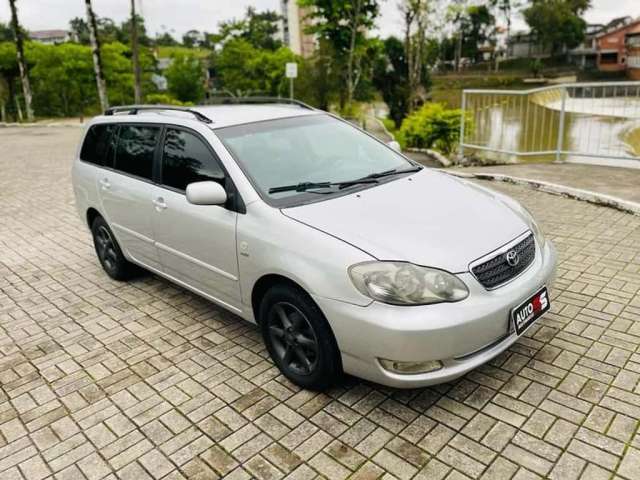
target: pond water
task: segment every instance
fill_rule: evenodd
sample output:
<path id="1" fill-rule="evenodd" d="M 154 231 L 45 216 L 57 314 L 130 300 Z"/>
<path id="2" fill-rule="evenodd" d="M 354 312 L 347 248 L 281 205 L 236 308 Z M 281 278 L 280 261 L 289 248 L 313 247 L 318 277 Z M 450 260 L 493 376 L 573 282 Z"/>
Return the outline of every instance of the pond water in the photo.
<path id="1" fill-rule="evenodd" d="M 472 149 L 467 150 L 490 160 L 517 162 L 555 161 L 558 145 L 563 152 L 561 160 L 573 162 L 607 164 L 640 168 L 640 97 L 592 98 L 567 97 L 565 105 L 566 113 L 563 139 L 559 142 L 560 122 L 562 104 L 561 93 L 558 89 L 539 94 L 521 95 L 497 94 L 467 94 L 467 109 L 470 113 L 471 127 L 465 133 L 465 143 L 486 147 L 492 151 Z"/>

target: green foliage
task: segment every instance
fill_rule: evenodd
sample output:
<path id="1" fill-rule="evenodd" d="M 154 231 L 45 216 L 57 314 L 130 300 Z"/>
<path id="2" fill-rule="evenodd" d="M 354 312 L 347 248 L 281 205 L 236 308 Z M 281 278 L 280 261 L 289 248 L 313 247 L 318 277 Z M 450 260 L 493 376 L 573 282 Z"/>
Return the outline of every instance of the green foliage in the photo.
<path id="1" fill-rule="evenodd" d="M 378 0 L 298 0 L 298 4 L 302 7 L 308 7 L 311 21 L 306 31 L 315 35 L 330 44 L 333 52 L 332 68 L 339 72 L 342 84 L 339 92 L 341 107 L 352 100 L 352 96 L 358 98 L 357 91 L 359 82 L 367 80 L 367 75 L 362 73 L 367 67 L 362 63 L 366 56 L 371 43 L 367 36 L 367 32 L 374 27 L 374 22 L 379 12 Z"/>
<path id="2" fill-rule="evenodd" d="M 2 22 L 0 22 L 0 42 L 9 41 L 13 41 L 14 35 L 9 23 L 6 24 Z"/>
<path id="3" fill-rule="evenodd" d="M 398 133 L 398 139 L 404 148 L 428 148 L 440 151 L 444 154 L 450 154 L 454 149 L 459 141 L 460 132 L 461 110 L 457 109 L 448 109 L 438 103 L 427 103 L 404 120 Z M 465 119 L 465 128 L 471 128 L 470 119 Z"/>
<path id="4" fill-rule="evenodd" d="M 202 100 L 205 92 L 204 85 L 204 73 L 203 68 L 199 60 L 195 55 L 190 54 L 179 53 L 173 56 L 171 64 L 167 69 L 165 73 L 168 83 L 169 90 L 180 102 L 198 102 Z"/>
<path id="5" fill-rule="evenodd" d="M 488 41 L 494 41 L 495 27 L 495 18 L 486 5 L 474 6 L 467 7 L 466 15 L 462 21 L 462 29 L 464 37 L 463 44 L 463 56 L 474 59 L 476 61 L 482 60 L 479 46 Z"/>
<path id="6" fill-rule="evenodd" d="M 256 48 L 261 49 L 276 50 L 282 46 L 281 40 L 277 39 L 280 17 L 276 12 L 268 10 L 261 12 L 257 12 L 255 8 L 251 6 L 247 8 L 245 18 L 238 20 L 235 19 L 220 23 L 218 34 L 214 36 L 214 41 L 218 43 L 225 43 L 230 40 L 235 39 L 241 39 L 246 41 Z"/>
<path id="7" fill-rule="evenodd" d="M 194 105 L 192 102 L 183 102 L 177 99 L 171 95 L 167 93 L 154 93 L 146 95 L 145 100 L 146 104 L 163 105 L 188 106 Z"/>
<path id="8" fill-rule="evenodd" d="M 584 38 L 587 23 L 581 18 L 581 14 L 590 6 L 590 0 L 533 0 L 531 6 L 525 9 L 523 13 L 525 20 L 546 47 L 550 47 L 553 53 L 557 53 L 563 46 L 570 48 L 577 47 Z"/>
<path id="9" fill-rule="evenodd" d="M 230 39 L 214 59 L 214 66 L 217 73 L 217 82 L 216 89 L 238 96 L 257 95 L 286 95 L 288 91 L 288 82 L 285 76 L 285 63 L 296 61 L 296 57 L 287 47 L 281 47 L 276 50 L 258 49 L 245 39 Z"/>
<path id="10" fill-rule="evenodd" d="M 25 54 L 28 65 L 33 94 L 34 109 L 42 116 L 72 116 L 99 112 L 99 108 L 93 64 L 90 47 L 76 43 L 65 43 L 58 45 L 46 45 L 35 42 L 26 42 L 25 47 Z M 133 76 L 130 47 L 117 42 L 102 45 L 102 56 L 105 78 L 108 90 L 110 103 L 114 105 L 130 104 L 133 100 Z M 4 89 L 11 95 L 21 95 L 15 45 L 10 42 L 0 42 L 0 76 L 3 80 Z M 155 61 L 149 49 L 142 48 L 140 60 L 143 71 L 144 92 L 154 92 L 155 87 L 150 80 L 150 73 L 155 67 Z M 14 112 L 14 101 L 8 101 L 7 106 L 10 114 Z"/>
<path id="11" fill-rule="evenodd" d="M 408 100 L 408 81 L 407 74 L 408 68 L 406 60 L 404 43 L 396 37 L 392 36 L 383 41 L 384 55 L 379 58 L 374 70 L 374 84 L 381 93 L 384 100 L 389 108 L 389 115 L 396 127 L 400 125 L 402 120 L 406 115 L 408 111 L 407 98 Z"/>

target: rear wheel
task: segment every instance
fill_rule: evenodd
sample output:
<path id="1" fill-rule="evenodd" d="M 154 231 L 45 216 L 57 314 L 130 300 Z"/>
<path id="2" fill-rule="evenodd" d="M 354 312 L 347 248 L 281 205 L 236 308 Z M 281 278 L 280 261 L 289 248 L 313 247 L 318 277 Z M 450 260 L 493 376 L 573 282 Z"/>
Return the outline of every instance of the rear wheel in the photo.
<path id="1" fill-rule="evenodd" d="M 93 222 L 91 228 L 96 253 L 101 264 L 106 273 L 114 280 L 124 281 L 132 277 L 136 271 L 135 266 L 126 260 L 113 234 L 106 222 L 101 216 L 97 216 Z"/>
<path id="2" fill-rule="evenodd" d="M 304 388 L 319 390 L 324 389 L 337 381 L 341 375 L 340 355 L 332 332 L 320 309 L 305 292 L 288 285 L 278 285 L 271 288 L 265 295 L 261 303 L 259 315 L 263 337 L 268 350 L 273 360 L 283 374 L 294 383 Z"/>

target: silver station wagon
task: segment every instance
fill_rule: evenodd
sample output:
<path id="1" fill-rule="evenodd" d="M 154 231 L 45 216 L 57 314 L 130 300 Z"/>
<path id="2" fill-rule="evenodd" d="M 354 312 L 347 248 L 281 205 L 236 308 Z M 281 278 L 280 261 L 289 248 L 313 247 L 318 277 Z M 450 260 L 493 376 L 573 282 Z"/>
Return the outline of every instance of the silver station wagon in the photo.
<path id="1" fill-rule="evenodd" d="M 89 123 L 73 166 L 73 183 L 78 211 L 92 233 L 99 262 L 111 278 L 124 281 L 142 267 L 204 297 L 260 327 L 269 355 L 285 377 L 304 388 L 323 389 L 337 381 L 343 372 L 392 387 L 417 387 L 449 381 L 484 363 L 510 347 L 550 306 L 548 291 L 556 267 L 556 252 L 525 208 L 506 196 L 415 163 L 392 148 L 339 118 L 296 102 L 266 102 L 196 107 L 133 106 L 112 108 Z"/>

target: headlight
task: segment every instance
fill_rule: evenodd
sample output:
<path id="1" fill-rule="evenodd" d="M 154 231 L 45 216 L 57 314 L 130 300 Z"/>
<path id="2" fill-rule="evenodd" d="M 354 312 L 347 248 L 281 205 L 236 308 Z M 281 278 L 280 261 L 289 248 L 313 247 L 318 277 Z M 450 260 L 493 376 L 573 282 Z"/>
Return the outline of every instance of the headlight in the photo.
<path id="1" fill-rule="evenodd" d="M 446 302 L 455 302 L 465 299 L 470 292 L 462 281 L 452 274 L 442 270 L 414 265 L 406 262 L 381 262 L 373 261 L 356 264 L 349 268 L 349 274 L 355 286 L 363 295 L 384 303 L 396 305 L 419 305 Z"/>
<path id="2" fill-rule="evenodd" d="M 543 248 L 546 242 L 546 238 L 542 230 L 534 218 L 531 212 L 525 206 L 521 207 L 525 210 L 529 218 L 530 227 L 534 235 L 538 242 L 540 248 Z"/>

